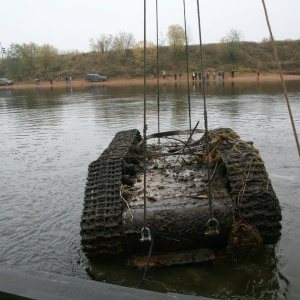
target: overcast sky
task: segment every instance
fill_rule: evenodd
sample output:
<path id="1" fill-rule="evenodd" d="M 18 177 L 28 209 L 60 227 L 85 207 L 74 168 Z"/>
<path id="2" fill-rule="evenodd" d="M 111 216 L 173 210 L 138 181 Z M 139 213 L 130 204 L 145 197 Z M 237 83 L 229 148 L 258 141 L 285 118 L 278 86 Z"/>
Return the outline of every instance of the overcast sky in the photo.
<path id="1" fill-rule="evenodd" d="M 102 34 L 110 34 L 115 35 L 121 32 L 132 33 L 137 41 L 143 40 L 144 10 L 144 0 L 35 0 L 1 0 L 0 9 L 0 40 L 2 47 L 7 48 L 13 43 L 21 44 L 33 42 L 38 45 L 49 44 L 61 51 L 70 51 L 77 50 L 81 52 L 90 52 L 90 39 L 97 39 Z M 252 41 L 259 42 L 264 38 L 268 38 L 269 34 L 261 0 L 199 0 L 203 43 L 217 43 L 232 29 L 240 31 L 243 35 L 245 41 Z M 300 0 L 265 0 L 274 37 L 278 40 L 293 39 L 300 39 Z M 158 12 L 159 36 L 165 36 L 170 25 L 178 24 L 184 27 L 183 0 L 158 0 Z M 186 6 L 187 27 L 191 35 L 193 44 L 199 42 L 197 14 L 197 0 L 185 0 Z M 156 0 L 147 0 L 147 40 L 156 41 Z"/>

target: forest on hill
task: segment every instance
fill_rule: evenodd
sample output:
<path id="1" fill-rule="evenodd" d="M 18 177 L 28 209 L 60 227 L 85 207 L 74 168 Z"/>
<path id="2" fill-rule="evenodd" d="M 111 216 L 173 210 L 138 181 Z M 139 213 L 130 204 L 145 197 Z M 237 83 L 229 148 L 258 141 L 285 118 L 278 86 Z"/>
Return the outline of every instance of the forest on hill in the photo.
<path id="1" fill-rule="evenodd" d="M 83 79 L 87 73 L 96 73 L 107 76 L 108 80 L 112 78 L 135 78 L 142 77 L 144 73 L 143 61 L 144 47 L 143 42 L 134 43 L 130 42 L 130 35 L 125 39 L 120 39 L 119 43 L 114 43 L 108 48 L 107 35 L 96 41 L 91 41 L 91 51 L 87 53 L 82 53 L 75 51 L 61 54 L 57 49 L 50 45 L 39 46 L 33 43 L 27 44 L 12 44 L 1 57 L 0 64 L 0 76 L 12 79 L 16 82 L 31 82 L 36 78 L 47 81 L 50 77 L 57 81 L 63 80 L 67 74 L 74 79 Z M 203 66 L 204 72 L 213 72 L 223 71 L 227 74 L 234 70 L 236 75 L 255 73 L 272 73 L 277 71 L 277 67 L 271 41 L 266 39 L 259 43 L 242 41 L 238 38 L 225 38 L 218 44 L 204 44 L 202 48 Z M 168 77 L 180 72 L 185 76 L 188 67 L 189 73 L 201 71 L 200 45 L 190 45 L 186 47 L 184 41 L 176 38 L 168 46 L 162 45 L 156 47 L 154 43 L 148 42 L 146 54 L 147 64 L 147 76 L 152 77 L 157 70 L 165 70 Z M 275 41 L 279 57 L 284 74 L 296 75 L 300 73 L 300 40 Z"/>

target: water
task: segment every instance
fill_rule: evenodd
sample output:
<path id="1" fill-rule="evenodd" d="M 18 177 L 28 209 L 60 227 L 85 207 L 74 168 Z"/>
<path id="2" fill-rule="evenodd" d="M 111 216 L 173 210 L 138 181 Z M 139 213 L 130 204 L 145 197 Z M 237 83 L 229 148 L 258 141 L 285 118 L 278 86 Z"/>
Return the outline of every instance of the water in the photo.
<path id="1" fill-rule="evenodd" d="M 0 159 L 0 201 L 1 205 L 0 226 L 0 263 L 20 267 L 136 287 L 140 285 L 143 271 L 134 269 L 121 262 L 88 261 L 80 249 L 80 222 L 88 164 L 100 156 L 118 130 L 136 128 L 143 132 L 143 86 L 101 87 L 43 90 L 0 90 L 0 134 L 1 138 Z M 267 252 L 252 261 L 236 265 L 222 263 L 164 268 L 157 270 L 150 270 L 143 288 L 164 292 L 170 291 L 216 298 L 230 299 L 300 299 L 299 261 L 300 222 L 298 218 L 300 211 L 299 195 L 300 187 L 300 163 L 285 101 L 279 82 L 224 83 L 216 81 L 204 86 L 197 84 L 191 87 L 192 126 L 199 120 L 199 127 L 204 129 L 202 87 L 206 92 L 209 128 L 229 127 L 236 131 L 243 140 L 252 140 L 260 152 L 282 207 L 283 220 L 282 238 L 274 250 L 274 255 Z M 189 125 L 187 86 L 178 82 L 177 85 L 160 85 L 160 130 L 187 129 Z M 149 134 L 157 131 L 157 118 L 156 87 L 147 87 L 147 122 Z M 300 132 L 300 86 L 298 81 L 289 81 L 287 85 L 296 128 Z"/>

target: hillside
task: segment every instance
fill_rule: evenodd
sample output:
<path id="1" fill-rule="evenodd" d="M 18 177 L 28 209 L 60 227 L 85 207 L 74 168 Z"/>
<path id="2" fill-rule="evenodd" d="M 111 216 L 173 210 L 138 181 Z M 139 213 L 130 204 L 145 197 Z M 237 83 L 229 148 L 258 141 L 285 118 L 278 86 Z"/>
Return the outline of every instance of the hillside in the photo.
<path id="1" fill-rule="evenodd" d="M 73 53 L 50 55 L 44 57 L 31 55 L 15 57 L 17 56 L 8 55 L 1 60 L 0 67 L 0 77 L 6 77 L 12 79 L 16 82 L 21 82 L 32 81 L 35 77 L 45 81 L 50 77 L 57 81 L 64 80 L 66 75 L 70 75 L 74 79 L 83 79 L 87 73 L 97 73 L 105 75 L 109 78 L 137 78 L 143 76 L 143 62 L 141 49 L 125 49 L 127 50 L 109 51 L 105 52 Z M 277 68 L 274 57 L 273 50 L 270 41 L 260 43 L 248 42 L 220 43 L 221 44 L 207 44 L 203 45 L 203 62 L 204 72 L 223 71 L 227 73 L 234 69 L 236 74 L 263 73 L 270 73 L 277 72 Z M 169 76 L 181 72 L 185 75 L 187 68 L 185 46 L 175 48 L 165 46 L 158 48 L 158 57 L 159 57 L 158 68 L 160 73 L 164 69 Z M 284 74 L 291 75 L 300 75 L 300 40 L 292 41 L 280 41 L 276 42 L 279 56 Z M 200 49 L 199 45 L 190 45 L 188 48 L 188 56 L 189 74 L 196 70 L 201 72 L 200 55 Z M 147 49 L 147 73 L 149 77 L 153 76 L 156 69 L 156 48 Z"/>

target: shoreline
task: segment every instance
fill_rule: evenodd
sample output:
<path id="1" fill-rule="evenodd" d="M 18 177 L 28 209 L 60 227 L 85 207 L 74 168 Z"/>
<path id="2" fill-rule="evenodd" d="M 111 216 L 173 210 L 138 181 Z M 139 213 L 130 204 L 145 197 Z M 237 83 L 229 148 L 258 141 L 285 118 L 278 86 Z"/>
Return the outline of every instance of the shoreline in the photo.
<path id="1" fill-rule="evenodd" d="M 54 81 L 52 86 L 49 81 L 43 81 L 38 85 L 34 83 L 16 83 L 12 85 L 8 86 L 0 86 L 0 90 L 5 89 L 27 89 L 57 87 L 57 88 L 70 87 L 82 87 L 99 86 L 103 85 L 108 86 L 138 85 L 143 85 L 144 81 L 144 78 L 136 78 L 122 79 L 115 78 L 102 82 L 92 82 L 90 83 L 83 79 L 76 80 L 72 80 L 72 83 L 67 83 L 63 80 L 59 81 Z M 249 74 L 245 75 L 238 75 L 232 78 L 228 75 L 224 80 L 226 82 L 239 82 L 264 81 L 280 81 L 280 77 L 279 74 L 261 74 L 258 80 L 257 74 Z M 173 76 L 170 76 L 165 79 L 159 77 L 159 84 L 172 84 L 176 82 L 186 82 L 186 78 L 179 79 L 175 80 Z M 284 75 L 284 80 L 300 80 L 300 75 Z M 146 83 L 149 85 L 157 85 L 157 78 L 147 78 Z M 211 77 L 209 80 L 210 82 L 214 81 Z M 200 82 L 202 80 L 195 80 L 196 82 Z M 190 79 L 190 83 L 192 83 L 192 79 Z M 219 80 L 218 78 L 215 80 Z"/>

